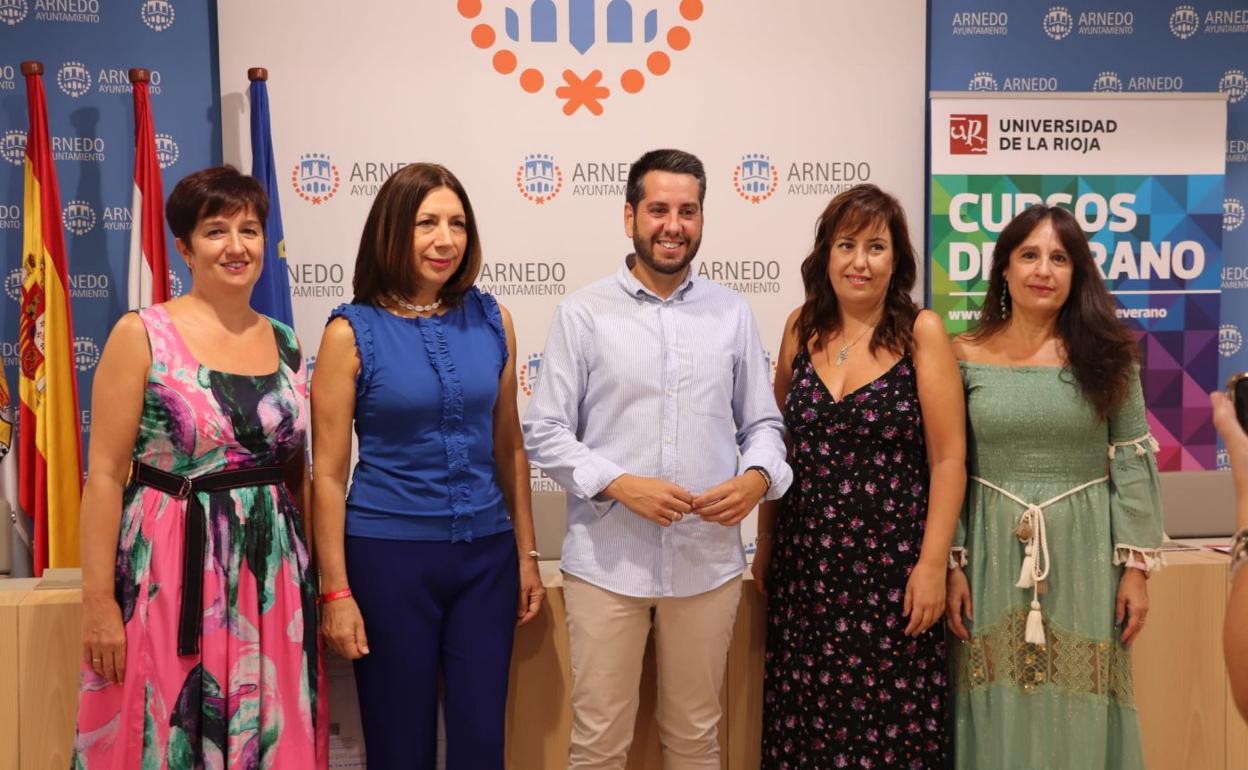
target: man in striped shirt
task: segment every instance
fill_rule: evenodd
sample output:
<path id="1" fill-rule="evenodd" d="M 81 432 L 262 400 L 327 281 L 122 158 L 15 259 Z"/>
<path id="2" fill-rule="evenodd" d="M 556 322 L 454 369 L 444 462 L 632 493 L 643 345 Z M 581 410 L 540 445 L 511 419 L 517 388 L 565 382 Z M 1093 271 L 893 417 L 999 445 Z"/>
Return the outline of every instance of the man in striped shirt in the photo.
<path id="1" fill-rule="evenodd" d="M 635 248 L 616 274 L 577 291 L 558 306 L 543 355 L 542 374 L 523 422 L 529 460 L 561 484 L 568 493 L 568 526 L 562 550 L 565 600 L 571 641 L 573 726 L 569 770 L 622 770 L 632 738 L 645 642 L 653 624 L 659 675 L 656 717 L 666 770 L 720 768 L 717 727 L 721 714 L 719 698 L 745 564 L 738 525 L 761 499 L 778 499 L 793 478 L 785 460 L 784 427 L 771 391 L 769 371 L 752 312 L 742 296 L 695 274 L 690 267 L 700 245 L 706 180 L 703 164 L 693 155 L 675 150 L 654 150 L 631 165 L 623 225 Z"/>

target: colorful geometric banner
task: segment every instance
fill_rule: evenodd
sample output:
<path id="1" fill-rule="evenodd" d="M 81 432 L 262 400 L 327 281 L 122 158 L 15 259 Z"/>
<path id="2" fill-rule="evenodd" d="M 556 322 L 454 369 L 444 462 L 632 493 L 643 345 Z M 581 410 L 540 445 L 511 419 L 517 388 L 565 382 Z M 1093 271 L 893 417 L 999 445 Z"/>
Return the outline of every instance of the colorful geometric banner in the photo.
<path id="1" fill-rule="evenodd" d="M 1220 92 L 1226 95 L 1226 135 L 1220 149 L 1225 159 L 1226 186 L 1222 204 L 1223 260 L 1221 268 L 1222 295 L 1219 330 L 1220 385 L 1233 373 L 1248 369 L 1248 220 L 1248 70 L 1244 53 L 1248 40 L 1248 3 L 1243 0 L 1122 0 L 1109 5 L 1099 0 L 1065 0 L 1060 5 L 1026 0 L 934 0 L 928 4 L 928 76 L 932 90 L 1011 93 L 1030 92 L 1095 92 L 1103 94 L 1192 94 Z M 1197 119 L 1189 116 L 1174 123 L 1180 135 L 1154 161 L 1171 154 L 1184 155 L 1189 145 L 1180 132 L 1200 129 Z M 1218 468 L 1228 467 L 1228 457 L 1223 449 L 1218 454 Z M 1158 173 L 1158 169 L 1142 169 L 1140 173 Z"/>
<path id="2" fill-rule="evenodd" d="M 1137 99 L 1026 98 L 986 99 L 950 94 L 933 96 L 929 234 L 931 305 L 955 334 L 973 326 L 985 292 L 996 237 L 1013 216 L 1034 204 L 1056 205 L 1071 210 L 1088 237 L 1096 264 L 1119 305 L 1117 315 L 1140 337 L 1142 378 L 1152 428 L 1163 448 L 1157 457 L 1162 470 L 1212 469 L 1216 463 L 1216 437 L 1210 423 L 1207 392 L 1217 388 L 1224 174 L 1210 172 L 1222 165 L 1220 130 L 1224 132 L 1225 108 L 1220 99 L 1156 99 L 1152 106 Z M 1185 122 L 1208 121 L 1206 133 L 1183 145 L 1172 144 L 1169 136 L 1151 141 L 1148 124 L 1173 122 L 1181 111 Z M 1191 173 L 1120 173 L 1129 169 L 1174 172 L 1186 166 Z M 1061 173 L 1082 167 L 1093 173 Z M 1046 165 L 1052 173 L 1033 173 Z"/>

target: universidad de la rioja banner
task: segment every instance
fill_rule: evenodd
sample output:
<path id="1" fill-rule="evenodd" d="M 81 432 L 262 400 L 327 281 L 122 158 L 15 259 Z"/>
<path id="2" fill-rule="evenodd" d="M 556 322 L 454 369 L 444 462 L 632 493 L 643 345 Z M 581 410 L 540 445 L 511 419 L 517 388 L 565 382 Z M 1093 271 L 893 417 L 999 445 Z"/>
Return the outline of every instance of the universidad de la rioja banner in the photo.
<path id="1" fill-rule="evenodd" d="M 1142 379 L 1151 428 L 1163 448 L 1157 457 L 1162 470 L 1214 469 L 1217 440 L 1210 421 L 1207 393 L 1217 388 L 1226 125 L 1226 102 L 1223 94 L 978 94 L 937 92 L 931 95 L 929 265 L 930 306 L 942 316 L 950 333 L 973 327 L 986 289 L 996 237 L 1015 214 L 1036 203 L 1069 208 L 1088 236 L 1096 263 L 1119 304 L 1118 315 L 1138 334 L 1143 362 Z"/>

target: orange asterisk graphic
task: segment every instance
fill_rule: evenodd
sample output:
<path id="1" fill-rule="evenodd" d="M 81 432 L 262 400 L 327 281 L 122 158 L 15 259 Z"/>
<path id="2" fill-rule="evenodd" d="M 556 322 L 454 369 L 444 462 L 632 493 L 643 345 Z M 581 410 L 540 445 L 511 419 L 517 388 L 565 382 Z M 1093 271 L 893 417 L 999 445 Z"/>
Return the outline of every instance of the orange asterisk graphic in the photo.
<path id="1" fill-rule="evenodd" d="M 599 70 L 594 70 L 586 78 L 582 79 L 570 70 L 564 70 L 563 75 L 566 85 L 558 87 L 556 91 L 556 96 L 567 101 L 562 110 L 567 115 L 572 115 L 583 106 L 596 116 L 600 116 L 604 112 L 599 100 L 608 98 L 610 92 L 608 88 L 599 85 L 604 74 Z"/>

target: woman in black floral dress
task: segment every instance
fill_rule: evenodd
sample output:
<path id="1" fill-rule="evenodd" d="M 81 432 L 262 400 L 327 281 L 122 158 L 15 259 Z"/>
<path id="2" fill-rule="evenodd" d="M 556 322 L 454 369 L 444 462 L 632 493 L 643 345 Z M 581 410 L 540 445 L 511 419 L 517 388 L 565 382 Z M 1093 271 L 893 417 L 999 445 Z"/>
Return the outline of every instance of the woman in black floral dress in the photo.
<path id="1" fill-rule="evenodd" d="M 807 300 L 787 320 L 775 386 L 789 428 L 794 484 L 782 502 L 762 509 L 753 575 L 769 596 L 762 768 L 939 768 L 948 765 L 945 647 L 941 625 L 949 550 L 965 486 L 965 419 L 961 380 L 952 348 L 938 315 L 916 308 L 909 295 L 916 277 L 915 257 L 899 202 L 873 185 L 860 185 L 834 198 L 818 221 L 814 248 L 801 267 Z"/>

